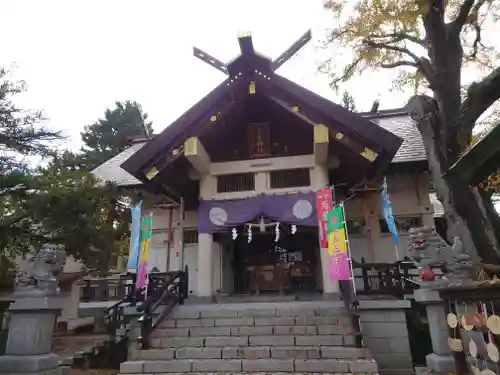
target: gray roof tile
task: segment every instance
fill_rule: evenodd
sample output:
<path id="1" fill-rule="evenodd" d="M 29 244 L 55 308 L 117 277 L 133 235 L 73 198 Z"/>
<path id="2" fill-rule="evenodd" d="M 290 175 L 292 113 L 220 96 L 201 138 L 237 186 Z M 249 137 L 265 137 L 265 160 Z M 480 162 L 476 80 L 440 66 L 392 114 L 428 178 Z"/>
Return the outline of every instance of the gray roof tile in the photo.
<path id="1" fill-rule="evenodd" d="M 134 144 L 120 153 L 99 166 L 91 172 L 98 180 L 105 182 L 111 182 L 119 186 L 133 186 L 142 184 L 142 182 L 130 174 L 120 166 L 124 162 L 134 154 L 146 144 L 146 142 Z"/>
<path id="2" fill-rule="evenodd" d="M 426 152 L 424 146 L 420 133 L 417 128 L 415 121 L 406 115 L 400 114 L 402 115 L 398 115 L 387 117 L 375 118 L 371 120 L 373 122 L 403 139 L 404 140 L 400 148 L 393 159 L 393 163 L 419 161 L 423 161 L 427 160 Z"/>

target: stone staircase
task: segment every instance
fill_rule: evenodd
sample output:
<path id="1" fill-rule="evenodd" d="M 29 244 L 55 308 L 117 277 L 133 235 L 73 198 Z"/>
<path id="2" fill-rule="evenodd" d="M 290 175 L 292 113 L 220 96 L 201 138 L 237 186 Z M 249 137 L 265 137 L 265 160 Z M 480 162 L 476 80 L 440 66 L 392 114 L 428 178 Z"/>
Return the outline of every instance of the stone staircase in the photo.
<path id="1" fill-rule="evenodd" d="M 135 340 L 129 350 L 129 361 L 121 364 L 120 374 L 192 373 L 231 374 L 274 374 L 283 373 L 306 374 L 340 374 L 344 373 L 369 374 L 377 374 L 377 364 L 372 358 L 367 348 L 355 348 L 355 337 L 350 320 L 340 302 L 318 301 L 311 302 L 224 304 L 178 306 L 171 317 L 166 321 L 153 333 L 150 350 L 140 350 Z M 131 331 L 137 333 L 138 327 L 133 327 Z"/>

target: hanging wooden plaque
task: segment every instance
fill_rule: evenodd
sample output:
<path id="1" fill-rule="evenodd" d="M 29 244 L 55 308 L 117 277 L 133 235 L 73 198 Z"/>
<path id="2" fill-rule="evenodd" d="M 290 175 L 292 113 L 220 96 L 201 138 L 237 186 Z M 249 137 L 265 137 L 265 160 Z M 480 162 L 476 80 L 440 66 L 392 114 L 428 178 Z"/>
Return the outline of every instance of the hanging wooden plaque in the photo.
<path id="1" fill-rule="evenodd" d="M 248 128 L 249 148 L 249 153 L 251 158 L 262 158 L 270 156 L 270 129 L 268 123 L 251 123 Z"/>

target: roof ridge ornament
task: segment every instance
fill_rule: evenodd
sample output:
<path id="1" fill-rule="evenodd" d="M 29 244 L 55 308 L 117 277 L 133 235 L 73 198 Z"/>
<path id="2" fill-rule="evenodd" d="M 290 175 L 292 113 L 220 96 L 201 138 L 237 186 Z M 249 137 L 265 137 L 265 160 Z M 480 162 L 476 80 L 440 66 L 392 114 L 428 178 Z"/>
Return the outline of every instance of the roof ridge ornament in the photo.
<path id="1" fill-rule="evenodd" d="M 228 63 L 224 63 L 220 60 L 216 58 L 196 47 L 193 47 L 193 55 L 218 70 L 227 75 L 230 75 L 228 67 L 236 60 L 243 56 L 258 56 L 267 60 L 271 60 L 256 51 L 255 50 L 253 44 L 252 37 L 250 32 L 238 32 L 238 40 L 240 48 L 240 54 L 237 58 L 232 60 Z M 275 71 L 279 68 L 298 52 L 301 48 L 311 40 L 312 36 L 311 29 L 309 29 L 278 57 L 270 62 L 271 71 Z"/>

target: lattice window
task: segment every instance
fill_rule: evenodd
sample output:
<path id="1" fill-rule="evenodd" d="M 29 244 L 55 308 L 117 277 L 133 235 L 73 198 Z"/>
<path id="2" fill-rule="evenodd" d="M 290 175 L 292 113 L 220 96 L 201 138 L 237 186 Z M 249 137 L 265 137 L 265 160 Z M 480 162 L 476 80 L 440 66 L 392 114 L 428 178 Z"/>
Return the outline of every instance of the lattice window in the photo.
<path id="1" fill-rule="evenodd" d="M 366 223 L 364 219 L 352 219 L 350 220 L 346 220 L 346 224 L 348 232 L 351 235 L 363 235 L 365 229 Z"/>
<path id="2" fill-rule="evenodd" d="M 289 188 L 298 187 L 305 187 L 310 186 L 310 171 L 306 168 L 301 169 L 297 169 L 274 171 L 270 172 L 270 188 L 273 189 Z"/>
<path id="3" fill-rule="evenodd" d="M 422 227 L 423 223 L 422 218 L 417 216 L 418 217 L 395 217 L 396 226 L 399 234 L 407 234 L 410 228 L 415 228 Z M 380 233 L 390 233 L 385 219 L 379 219 Z"/>
<path id="4" fill-rule="evenodd" d="M 198 233 L 197 229 L 185 229 L 183 233 L 183 238 L 184 244 L 194 244 L 198 243 Z"/>
<path id="5" fill-rule="evenodd" d="M 247 191 L 251 191 L 255 190 L 255 173 L 243 173 L 239 174 L 222 175 L 217 177 L 217 192 L 220 193 L 236 192 Z"/>

